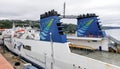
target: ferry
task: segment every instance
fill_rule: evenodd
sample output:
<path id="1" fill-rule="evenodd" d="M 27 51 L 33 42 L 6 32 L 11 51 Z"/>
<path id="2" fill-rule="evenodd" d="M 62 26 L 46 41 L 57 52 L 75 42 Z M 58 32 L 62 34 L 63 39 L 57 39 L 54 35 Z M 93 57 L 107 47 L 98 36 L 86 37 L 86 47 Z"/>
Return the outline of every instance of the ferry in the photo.
<path id="1" fill-rule="evenodd" d="M 14 28 L 5 30 L 2 34 L 4 37 L 4 43 L 8 49 L 12 52 L 16 54 L 22 58 L 33 64 L 40 69 L 120 69 L 120 67 L 118 66 L 107 63 L 100 61 L 87 57 L 73 53 L 71 51 L 69 47 L 70 42 L 68 42 L 66 36 L 63 31 L 63 29 L 62 22 L 60 22 L 61 18 L 60 18 L 58 13 L 56 11 L 52 10 L 53 11 L 46 12 L 46 13 L 41 15 L 40 20 L 40 34 L 39 32 L 35 30 L 30 27 L 17 27 L 13 26 L 13 27 Z M 88 25 L 87 23 L 86 27 Z"/>
<path id="2" fill-rule="evenodd" d="M 119 37 L 119 33 L 118 33 L 120 26 L 117 24 L 104 24 L 102 25 L 100 21 L 100 18 L 97 17 L 99 16 L 93 13 L 91 14 L 87 14 L 79 15 L 77 18 L 77 23 L 76 34 L 71 35 L 73 36 L 68 36 L 67 38 L 69 42 L 70 40 L 71 44 L 70 47 L 73 48 L 80 48 L 92 50 L 106 51 L 109 52 L 107 51 L 111 52 L 115 52 L 119 53 L 120 51 L 120 41 L 118 35 Z"/>

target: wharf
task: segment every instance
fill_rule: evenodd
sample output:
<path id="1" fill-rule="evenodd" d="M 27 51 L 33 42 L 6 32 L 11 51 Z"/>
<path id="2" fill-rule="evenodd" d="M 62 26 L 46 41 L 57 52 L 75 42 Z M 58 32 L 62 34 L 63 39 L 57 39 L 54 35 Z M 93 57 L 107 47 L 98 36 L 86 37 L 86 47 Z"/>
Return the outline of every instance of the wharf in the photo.
<path id="1" fill-rule="evenodd" d="M 16 56 L 8 50 L 6 49 L 2 43 L 3 43 L 2 40 L 2 36 L 0 36 L 0 59 L 2 55 L 3 56 L 2 59 L 4 58 L 6 61 L 4 61 L 9 63 L 10 66 L 11 64 L 11 68 L 10 68 L 8 69 L 13 69 L 14 68 L 15 69 L 23 69 L 24 64 L 26 64 L 26 62 L 21 59 L 17 56 Z M 4 66 L 4 64 L 0 64 L 0 67 L 3 66 Z M 5 68 L 0 68 L 0 69 L 7 69 L 9 68 L 7 68 L 3 67 Z M 0 62 L 1 62 L 1 61 L 0 60 Z M 13 68 L 12 68 L 12 67 L 13 67 Z"/>
<path id="2" fill-rule="evenodd" d="M 12 65 L 0 54 L 0 69 L 14 69 Z"/>
<path id="3" fill-rule="evenodd" d="M 23 67 L 26 62 L 22 60 L 17 56 L 16 56 L 7 50 L 4 50 L 2 46 L 0 46 L 0 51 L 1 55 L 5 58 L 7 62 L 9 62 L 12 66 L 13 67 L 16 69 L 23 69 Z M 3 64 L 0 65 L 1 67 L 2 65 Z M 1 69 L 1 68 L 0 67 L 0 69 Z M 12 68 L 11 67 L 11 69 L 12 69 Z"/>
<path id="4" fill-rule="evenodd" d="M 71 48 L 80 49 L 84 49 L 93 51 L 98 50 L 89 46 L 77 45 L 73 44 L 69 44 L 70 49 Z"/>

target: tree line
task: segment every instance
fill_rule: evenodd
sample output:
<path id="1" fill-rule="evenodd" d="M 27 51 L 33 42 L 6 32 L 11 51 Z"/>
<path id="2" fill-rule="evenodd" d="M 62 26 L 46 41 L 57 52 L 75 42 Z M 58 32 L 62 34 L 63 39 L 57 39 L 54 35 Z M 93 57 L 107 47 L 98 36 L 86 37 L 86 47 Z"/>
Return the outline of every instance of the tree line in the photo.
<path id="1" fill-rule="evenodd" d="M 40 29 L 40 24 L 39 20 L 34 21 L 32 20 L 23 20 L 25 21 L 19 20 L 0 20 L 0 28 L 12 28 L 13 21 L 14 23 L 14 24 L 19 26 L 23 26 L 23 24 L 27 24 L 33 27 Z M 66 34 L 68 34 L 75 33 L 76 29 L 76 25 L 74 24 L 64 24 L 66 23 L 62 24 L 64 27 L 63 29 Z"/>

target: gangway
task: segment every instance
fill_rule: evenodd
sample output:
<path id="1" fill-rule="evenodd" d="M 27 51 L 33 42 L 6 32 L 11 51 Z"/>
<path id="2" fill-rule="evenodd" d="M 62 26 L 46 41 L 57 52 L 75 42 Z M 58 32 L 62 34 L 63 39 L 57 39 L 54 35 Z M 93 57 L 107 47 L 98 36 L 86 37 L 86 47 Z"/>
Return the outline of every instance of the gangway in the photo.
<path id="1" fill-rule="evenodd" d="M 115 29 L 117 30 L 111 29 L 113 30 L 107 30 L 105 31 L 108 39 L 113 41 L 114 42 L 118 44 L 120 44 L 120 32 L 119 34 L 120 29 Z"/>
<path id="2" fill-rule="evenodd" d="M 112 36 L 110 35 L 108 35 L 107 38 L 118 44 L 120 44 L 120 41 Z"/>

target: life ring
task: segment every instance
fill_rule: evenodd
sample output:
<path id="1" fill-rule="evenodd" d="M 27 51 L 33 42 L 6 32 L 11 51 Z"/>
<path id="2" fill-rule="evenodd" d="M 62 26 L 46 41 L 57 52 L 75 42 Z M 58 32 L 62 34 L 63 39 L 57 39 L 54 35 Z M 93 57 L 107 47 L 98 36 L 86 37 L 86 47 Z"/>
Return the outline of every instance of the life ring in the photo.
<path id="1" fill-rule="evenodd" d="M 20 29 L 20 30 L 15 31 L 15 33 L 22 32 L 26 31 L 24 29 Z"/>

